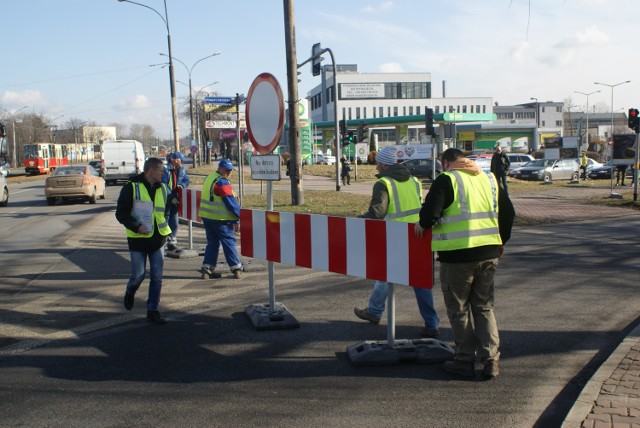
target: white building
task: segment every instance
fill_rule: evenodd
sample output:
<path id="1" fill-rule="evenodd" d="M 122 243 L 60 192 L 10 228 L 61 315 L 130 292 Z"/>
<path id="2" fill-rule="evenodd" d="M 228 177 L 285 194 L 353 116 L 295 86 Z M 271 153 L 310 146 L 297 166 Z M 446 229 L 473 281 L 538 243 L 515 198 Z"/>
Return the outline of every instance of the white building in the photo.
<path id="1" fill-rule="evenodd" d="M 434 113 L 493 113 L 493 102 L 491 97 L 449 97 L 434 98 L 432 91 L 431 73 L 359 73 L 356 65 L 337 65 L 337 79 L 334 78 L 331 66 L 326 65 L 321 68 L 321 83 L 310 91 L 307 96 L 311 112 L 311 122 L 334 121 L 335 102 L 332 89 L 337 80 L 338 120 L 360 120 L 401 116 L 423 115 L 426 108 L 432 108 Z M 417 140 L 419 125 L 409 130 L 409 140 Z"/>

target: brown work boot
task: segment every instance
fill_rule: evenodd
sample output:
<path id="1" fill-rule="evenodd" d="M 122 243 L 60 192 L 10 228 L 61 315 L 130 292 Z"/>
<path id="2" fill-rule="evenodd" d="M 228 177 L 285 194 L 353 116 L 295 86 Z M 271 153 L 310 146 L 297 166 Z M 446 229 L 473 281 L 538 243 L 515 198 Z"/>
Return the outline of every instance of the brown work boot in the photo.
<path id="1" fill-rule="evenodd" d="M 483 375 L 488 378 L 494 378 L 498 376 L 499 376 L 499 359 L 494 359 L 496 360 L 491 360 L 485 361 L 483 371 Z"/>
<path id="2" fill-rule="evenodd" d="M 364 320 L 368 321 L 373 324 L 379 324 L 380 320 L 380 319 L 373 316 L 373 315 L 369 314 L 366 308 L 360 309 L 362 308 L 354 308 L 354 312 L 357 317 Z"/>
<path id="3" fill-rule="evenodd" d="M 471 361 L 463 361 L 453 360 L 451 361 L 445 361 L 443 365 L 443 370 L 449 373 L 456 374 L 461 376 L 470 377 L 474 377 L 475 375 L 474 363 Z"/>

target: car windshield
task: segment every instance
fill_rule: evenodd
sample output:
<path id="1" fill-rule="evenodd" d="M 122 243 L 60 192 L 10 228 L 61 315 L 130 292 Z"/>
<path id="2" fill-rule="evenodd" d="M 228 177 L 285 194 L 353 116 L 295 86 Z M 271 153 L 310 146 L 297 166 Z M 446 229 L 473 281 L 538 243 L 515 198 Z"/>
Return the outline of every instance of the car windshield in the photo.
<path id="1" fill-rule="evenodd" d="M 546 159 L 538 159 L 528 162 L 523 166 L 527 167 L 545 167 L 553 165 L 554 160 Z"/>
<path id="2" fill-rule="evenodd" d="M 85 168 L 57 168 L 52 174 L 52 176 L 73 175 L 84 175 L 85 171 Z"/>

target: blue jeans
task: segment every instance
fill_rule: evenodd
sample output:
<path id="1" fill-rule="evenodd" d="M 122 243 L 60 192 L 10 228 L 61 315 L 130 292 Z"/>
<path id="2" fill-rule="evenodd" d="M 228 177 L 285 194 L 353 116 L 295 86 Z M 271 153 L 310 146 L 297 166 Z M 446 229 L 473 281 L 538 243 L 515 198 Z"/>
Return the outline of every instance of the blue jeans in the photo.
<path id="1" fill-rule="evenodd" d="M 170 207 L 169 208 L 168 220 L 168 224 L 171 230 L 171 233 L 168 238 L 169 243 L 173 243 L 177 242 L 176 236 L 177 237 L 179 221 L 178 214 L 178 207 L 175 205 L 169 202 Z"/>
<path id="2" fill-rule="evenodd" d="M 148 311 L 157 311 L 159 303 L 162 285 L 162 280 L 164 260 L 164 253 L 162 247 L 155 251 L 150 253 L 134 251 L 130 251 L 131 263 L 132 271 L 131 276 L 127 284 L 126 289 L 129 294 L 135 294 L 145 277 L 146 267 L 146 259 L 149 258 L 149 269 L 150 277 L 149 290 L 147 304 Z"/>
<path id="3" fill-rule="evenodd" d="M 414 291 L 420 312 L 427 328 L 432 329 L 439 329 L 439 319 L 434 307 L 432 289 L 427 289 L 412 287 Z M 371 295 L 369 300 L 369 304 L 367 310 L 369 314 L 380 319 L 384 311 L 386 300 L 388 295 L 389 283 L 381 281 L 376 281 Z"/>
<path id="4" fill-rule="evenodd" d="M 222 245 L 223 250 L 226 261 L 231 270 L 240 269 L 242 265 L 238 257 L 236 246 L 236 241 L 234 233 L 234 223 L 212 220 L 203 218 L 207 241 L 207 245 L 205 251 L 203 265 L 215 270 L 217 263 L 220 245 Z"/>

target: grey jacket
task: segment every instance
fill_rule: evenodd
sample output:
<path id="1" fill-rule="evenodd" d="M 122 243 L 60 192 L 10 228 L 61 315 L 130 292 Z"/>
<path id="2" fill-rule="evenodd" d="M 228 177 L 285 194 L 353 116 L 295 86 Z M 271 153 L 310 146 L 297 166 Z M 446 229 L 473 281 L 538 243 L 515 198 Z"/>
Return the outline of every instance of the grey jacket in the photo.
<path id="1" fill-rule="evenodd" d="M 389 196 L 386 185 L 382 182 L 376 181 L 373 187 L 372 196 L 368 211 L 359 217 L 361 218 L 382 219 L 386 216 L 389 204 Z M 410 171 L 404 164 L 393 164 L 375 177 L 381 178 L 386 177 L 400 182 L 404 182 L 410 179 L 411 175 Z"/>

